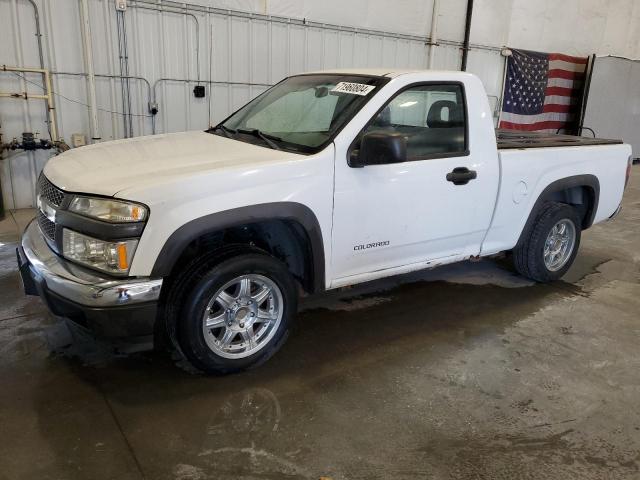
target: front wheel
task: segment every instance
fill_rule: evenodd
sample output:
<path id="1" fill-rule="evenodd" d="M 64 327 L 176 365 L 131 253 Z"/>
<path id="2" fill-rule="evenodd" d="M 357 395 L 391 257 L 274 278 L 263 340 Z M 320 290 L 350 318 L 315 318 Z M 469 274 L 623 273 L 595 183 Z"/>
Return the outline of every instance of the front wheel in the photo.
<path id="1" fill-rule="evenodd" d="M 215 260 L 205 262 L 191 274 L 184 288 L 177 328 L 177 338 L 180 349 L 187 359 L 197 368 L 207 373 L 225 374 L 241 370 L 263 363 L 277 351 L 287 337 L 289 328 L 297 309 L 297 292 L 294 280 L 284 264 L 276 259 L 265 254 L 250 253 L 231 257 L 219 263 Z"/>
<path id="2" fill-rule="evenodd" d="M 539 282 L 549 282 L 561 278 L 571 266 L 577 254 L 581 237 L 580 218 L 575 208 L 569 205 L 555 202 L 550 202 L 544 205 L 539 215 L 524 241 L 514 250 L 514 264 L 517 271 L 524 276 Z"/>

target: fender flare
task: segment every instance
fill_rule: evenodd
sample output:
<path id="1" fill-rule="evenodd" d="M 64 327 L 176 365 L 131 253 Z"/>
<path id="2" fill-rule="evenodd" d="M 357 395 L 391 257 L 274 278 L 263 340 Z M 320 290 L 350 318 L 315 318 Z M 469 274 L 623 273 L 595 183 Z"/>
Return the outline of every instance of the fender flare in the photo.
<path id="1" fill-rule="evenodd" d="M 590 227 L 593 223 L 596 212 L 597 212 L 600 192 L 600 184 L 598 179 L 595 175 L 589 174 L 585 174 L 562 178 L 555 181 L 548 185 L 539 195 L 532 209 L 522 230 L 516 246 L 520 246 L 526 237 L 527 232 L 529 232 L 538 216 L 543 205 L 551 194 L 574 187 L 588 187 L 591 189 L 593 196 L 590 206 L 586 213 L 582 227 L 583 231 Z"/>
<path id="2" fill-rule="evenodd" d="M 316 216 L 310 208 L 302 204 L 294 202 L 274 202 L 241 207 L 210 214 L 193 220 L 183 225 L 173 232 L 166 241 L 156 259 L 151 276 L 156 278 L 168 276 L 173 269 L 177 260 L 188 245 L 193 241 L 206 234 L 225 229 L 263 221 L 278 220 L 285 220 L 299 223 L 306 231 L 310 244 L 311 263 L 313 270 L 312 275 L 314 291 L 325 290 L 325 257 L 324 246 L 321 228 Z"/>

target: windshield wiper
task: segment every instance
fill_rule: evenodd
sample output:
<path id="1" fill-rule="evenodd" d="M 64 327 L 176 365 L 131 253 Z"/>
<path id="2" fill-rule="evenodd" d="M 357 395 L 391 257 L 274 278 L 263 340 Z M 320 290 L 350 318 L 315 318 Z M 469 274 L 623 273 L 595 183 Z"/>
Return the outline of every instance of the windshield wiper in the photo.
<path id="1" fill-rule="evenodd" d="M 264 133 L 257 129 L 238 129 L 236 133 L 248 134 L 254 136 L 263 140 L 268 145 L 273 149 L 282 150 L 274 141 L 281 141 L 283 140 L 279 137 Z"/>
<path id="2" fill-rule="evenodd" d="M 224 125 L 220 124 L 212 128 L 211 131 L 222 130 L 222 131 L 225 135 L 227 138 L 231 138 L 229 134 L 229 133 L 233 134 L 237 134 L 238 132 L 237 130 L 229 128 Z"/>

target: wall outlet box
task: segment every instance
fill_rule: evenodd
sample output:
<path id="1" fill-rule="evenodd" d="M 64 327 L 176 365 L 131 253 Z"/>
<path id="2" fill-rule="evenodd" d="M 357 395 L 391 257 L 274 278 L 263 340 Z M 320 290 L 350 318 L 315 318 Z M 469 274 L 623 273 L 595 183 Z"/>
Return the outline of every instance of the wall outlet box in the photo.
<path id="1" fill-rule="evenodd" d="M 195 86 L 193 91 L 195 98 L 201 98 L 205 97 L 205 86 L 201 85 L 196 85 L 198 86 Z"/>
<path id="2" fill-rule="evenodd" d="M 73 133 L 71 136 L 71 143 L 73 148 L 81 147 L 86 145 L 86 137 L 84 134 L 80 133 Z"/>
<path id="3" fill-rule="evenodd" d="M 115 0 L 115 2 L 116 10 L 121 11 L 126 11 L 127 7 L 127 1 L 125 0 Z"/>

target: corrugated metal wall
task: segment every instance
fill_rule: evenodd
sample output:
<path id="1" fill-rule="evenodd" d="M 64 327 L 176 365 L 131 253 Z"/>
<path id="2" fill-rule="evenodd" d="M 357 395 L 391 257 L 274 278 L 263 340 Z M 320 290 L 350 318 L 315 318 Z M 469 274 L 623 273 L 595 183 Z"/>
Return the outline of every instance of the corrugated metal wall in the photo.
<path id="1" fill-rule="evenodd" d="M 425 38 L 335 25 L 319 24 L 298 19 L 260 15 L 166 1 L 131 1 L 124 15 L 116 13 L 113 0 L 90 0 L 90 21 L 93 46 L 100 133 L 103 140 L 156 133 L 201 129 L 220 120 L 274 83 L 292 73 L 338 67 L 394 67 L 427 68 L 428 50 Z M 55 113 L 61 137 L 68 141 L 74 132 L 90 137 L 78 0 L 38 0 L 46 66 L 52 71 L 56 108 Z M 0 65 L 39 66 L 32 5 L 26 0 L 0 0 L 0 31 L 5 32 L 0 47 Z M 14 153 L 2 162 L 2 186 L 6 208 L 23 208 L 33 206 L 35 180 L 50 153 Z M 46 138 L 45 112 L 42 101 L 2 99 L 0 103 L 0 126 L 6 142 L 26 131 L 37 131 Z M 469 58 L 469 70 L 481 76 L 493 101 L 500 94 L 503 62 L 497 49 L 473 49 Z M 0 92 L 38 92 L 43 79 L 37 74 L 25 75 L 25 80 L 7 72 L 0 72 Z M 454 42 L 444 42 L 436 48 L 436 68 L 459 69 L 460 49 Z M 118 42 L 126 32 L 129 78 L 123 80 Z M 199 82 L 207 87 L 206 98 L 194 98 L 193 87 Z M 153 118 L 149 113 L 149 102 L 158 103 L 158 114 Z M 118 14 L 125 23 L 118 25 Z"/>

